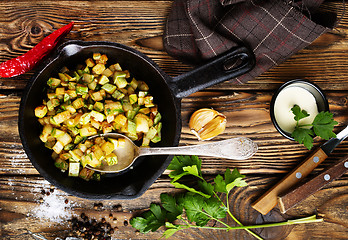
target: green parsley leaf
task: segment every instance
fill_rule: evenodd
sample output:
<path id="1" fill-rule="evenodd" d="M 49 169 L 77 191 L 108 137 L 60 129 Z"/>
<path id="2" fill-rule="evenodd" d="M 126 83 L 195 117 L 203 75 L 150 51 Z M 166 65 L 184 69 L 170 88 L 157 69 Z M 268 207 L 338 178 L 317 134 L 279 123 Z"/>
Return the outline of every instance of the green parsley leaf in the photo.
<path id="1" fill-rule="evenodd" d="M 178 180 L 183 176 L 188 175 L 193 173 L 199 175 L 201 175 L 201 160 L 196 156 L 175 156 L 172 161 L 168 167 L 169 170 L 174 170 L 168 175 L 176 181 Z M 194 172 L 195 170 L 191 167 L 195 165 L 198 172 Z M 189 167 L 190 168 L 185 168 L 185 167 Z"/>
<path id="2" fill-rule="evenodd" d="M 313 140 L 314 132 L 310 129 L 303 128 L 297 127 L 295 127 L 295 129 L 292 134 L 292 136 L 295 140 L 296 141 L 300 143 L 300 144 L 304 144 L 305 148 L 306 146 L 309 151 L 313 146 Z"/>
<path id="3" fill-rule="evenodd" d="M 197 194 L 187 193 L 184 197 L 180 199 L 182 205 L 185 209 L 186 214 L 189 221 L 194 222 L 199 226 L 205 226 L 210 219 L 210 217 L 205 214 L 204 215 L 203 209 L 204 203 L 206 199 L 202 196 Z"/>
<path id="4" fill-rule="evenodd" d="M 217 175 L 215 179 L 214 178 L 215 186 L 215 190 L 216 192 L 229 193 L 232 189 L 234 186 L 241 187 L 247 186 L 247 183 L 243 180 L 242 180 L 245 176 L 246 175 L 241 175 L 237 169 L 234 169 L 232 172 L 230 169 L 226 169 L 225 174 L 224 173 L 225 180 L 221 175 Z"/>
<path id="5" fill-rule="evenodd" d="M 214 194 L 214 186 L 211 184 L 205 181 L 198 181 L 198 185 L 200 189 L 203 193 L 210 195 L 208 196 L 213 196 Z"/>
<path id="6" fill-rule="evenodd" d="M 183 167 L 183 170 L 189 174 L 193 175 L 197 177 L 200 177 L 199 172 L 197 166 L 198 165 L 191 165 L 193 166 L 189 166 Z"/>
<path id="7" fill-rule="evenodd" d="M 334 126 L 337 124 L 337 121 L 334 121 L 332 113 L 328 112 L 322 112 L 318 113 L 311 124 L 300 125 L 298 121 L 310 115 L 305 110 L 301 110 L 299 106 L 295 105 L 292 109 L 291 109 L 294 115 L 294 119 L 297 121 L 297 125 L 292 133 L 292 137 L 298 142 L 306 147 L 310 150 L 313 146 L 313 137 L 316 135 L 326 140 L 328 140 L 333 137 L 336 137 L 336 135 L 333 131 Z M 308 127 L 313 127 L 309 130 Z"/>
<path id="8" fill-rule="evenodd" d="M 309 116 L 309 115 L 305 110 L 301 110 L 301 109 L 298 105 L 294 105 L 293 108 L 291 108 L 292 111 L 295 116 L 294 115 L 294 120 L 298 122 L 300 120 L 304 118 Z"/>
<path id="9" fill-rule="evenodd" d="M 168 211 L 167 215 L 168 221 L 172 222 L 173 221 L 177 219 L 177 217 L 183 213 L 183 207 L 178 205 L 175 198 L 167 194 L 163 193 L 160 197 L 163 208 Z"/>
<path id="10" fill-rule="evenodd" d="M 213 197 L 212 198 L 206 199 L 204 203 L 204 210 L 211 216 L 216 219 L 225 218 L 227 209 L 221 205 L 221 203 L 217 198 Z"/>
<path id="11" fill-rule="evenodd" d="M 336 135 L 333 131 L 334 126 L 339 122 L 333 120 L 333 114 L 329 112 L 320 112 L 315 118 L 312 124 L 313 126 L 313 130 L 316 135 L 326 140 L 328 140 L 333 137 L 336 137 Z"/>
<path id="12" fill-rule="evenodd" d="M 167 211 L 166 210 L 161 208 L 160 206 L 155 204 L 151 204 L 150 207 L 150 211 L 144 212 L 143 217 L 139 217 L 133 218 L 130 220 L 130 224 L 141 232 L 144 233 L 151 231 L 153 232 L 157 230 L 157 229 L 165 224 L 166 220 Z"/>

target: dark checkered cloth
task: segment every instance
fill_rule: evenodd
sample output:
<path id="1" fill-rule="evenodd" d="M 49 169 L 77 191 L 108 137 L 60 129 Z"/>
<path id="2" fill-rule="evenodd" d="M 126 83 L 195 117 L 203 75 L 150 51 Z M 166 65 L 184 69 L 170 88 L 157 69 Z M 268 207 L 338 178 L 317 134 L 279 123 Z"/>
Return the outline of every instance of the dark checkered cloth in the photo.
<path id="1" fill-rule="evenodd" d="M 307 46 L 322 34 L 331 29 L 336 21 L 336 14 L 317 11 L 323 0 L 305 0 L 301 1 L 281 0 L 175 0 L 168 18 L 164 35 L 164 47 L 169 54 L 187 62 L 196 63 L 201 60 L 206 60 L 214 57 L 236 46 L 243 44 L 249 46 L 256 55 L 256 67 L 251 71 L 231 81 L 234 83 L 245 83 L 282 62 L 301 49 Z"/>

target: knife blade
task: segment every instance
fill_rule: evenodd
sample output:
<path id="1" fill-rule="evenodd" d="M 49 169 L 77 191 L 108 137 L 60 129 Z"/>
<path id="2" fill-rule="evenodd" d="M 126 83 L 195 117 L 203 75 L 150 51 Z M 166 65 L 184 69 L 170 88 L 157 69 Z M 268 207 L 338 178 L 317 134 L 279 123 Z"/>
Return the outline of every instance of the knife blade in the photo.
<path id="1" fill-rule="evenodd" d="M 276 206 L 278 202 L 277 198 L 303 179 L 317 167 L 320 163 L 324 161 L 335 148 L 338 145 L 348 136 L 348 126 L 341 131 L 336 135 L 336 138 L 333 138 L 324 143 L 322 146 L 317 149 L 299 165 L 285 176 L 285 177 L 265 193 L 251 205 L 254 209 L 265 215 Z"/>

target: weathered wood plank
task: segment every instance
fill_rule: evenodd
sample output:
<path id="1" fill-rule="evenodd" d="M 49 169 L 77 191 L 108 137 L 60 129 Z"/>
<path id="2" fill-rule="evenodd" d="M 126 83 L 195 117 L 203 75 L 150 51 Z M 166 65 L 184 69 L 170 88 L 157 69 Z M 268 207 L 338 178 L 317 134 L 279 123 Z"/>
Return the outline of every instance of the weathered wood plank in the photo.
<path id="1" fill-rule="evenodd" d="M 40 177 L 0 176 L 0 210 L 13 217 L 8 221 L 4 221 L 2 227 L 3 235 L 7 239 L 27 239 L 25 235 L 20 235 L 28 230 L 41 233 L 49 239 L 59 236 L 67 236 L 71 228 L 67 221 L 60 223 L 47 219 L 35 219 L 35 212 L 40 206 L 40 199 L 44 196 L 41 191 L 49 192 L 51 186 Z M 133 200 L 114 201 L 102 201 L 103 207 L 99 208 L 98 214 L 91 209 L 99 201 L 86 200 L 74 197 L 54 188 L 54 194 L 60 197 L 63 205 L 66 198 L 69 202 L 69 211 L 72 216 L 83 212 L 90 216 L 108 219 L 109 214 L 112 213 L 120 219 L 131 216 L 133 210 L 147 209 L 151 202 L 158 202 L 160 193 L 167 192 L 179 192 L 170 185 L 168 178 L 159 180 L 141 197 Z M 258 213 L 250 207 L 250 203 L 274 182 L 276 178 L 267 178 L 247 176 L 248 187 L 235 189 L 229 199 L 232 213 L 246 225 L 264 222 Z M 289 211 L 287 215 L 280 215 L 277 210 L 273 210 L 273 220 L 280 221 L 315 214 L 317 209 L 323 209 L 325 203 L 348 193 L 348 176 L 343 176 L 319 191 Z M 344 226 L 345 222 L 335 219 L 328 218 L 324 223 L 300 225 L 293 227 L 273 228 L 271 232 L 267 230 L 260 231 L 261 236 L 273 235 L 279 239 L 285 237 L 289 239 L 306 239 L 306 235 L 314 236 L 318 239 L 327 239 L 327 231 L 335 230 L 335 235 L 342 239 L 348 232 Z M 228 233 L 216 231 L 206 231 L 186 230 L 175 235 L 173 239 L 254 239 L 243 231 L 232 231 Z M 123 228 L 118 221 L 119 230 L 114 236 L 120 238 L 138 238 L 157 239 L 164 231 L 143 235 L 138 233 L 129 226 Z M 120 205 L 125 213 L 120 212 Z M 266 219 L 271 220 L 270 215 Z M 322 210 L 322 213 L 329 213 Z"/>
<path id="2" fill-rule="evenodd" d="M 225 91 L 221 92 L 204 92 L 195 94 L 183 100 L 182 105 L 182 113 L 183 129 L 181 137 L 180 145 L 193 144 L 201 144 L 191 132 L 188 127 L 189 118 L 194 110 L 204 107 L 211 107 L 221 112 L 227 116 L 227 127 L 224 133 L 216 139 L 222 139 L 240 136 L 245 136 L 253 139 L 259 146 L 259 150 L 252 159 L 243 161 L 243 162 L 225 159 L 203 158 L 203 172 L 213 174 L 222 172 L 227 168 L 239 167 L 243 173 L 266 173 L 270 174 L 287 172 L 306 156 L 305 148 L 294 142 L 288 140 L 281 136 L 275 129 L 270 121 L 269 112 L 269 103 L 272 93 L 256 92 L 242 92 Z M 0 100 L 0 129 L 2 133 L 0 136 L 0 174 L 37 174 L 37 171 L 33 168 L 24 151 L 21 145 L 17 126 L 18 122 L 18 112 L 20 96 L 13 94 L 3 94 Z M 340 125 L 337 129 L 341 129 L 347 120 L 346 109 L 347 94 L 344 92 L 339 93 L 329 92 L 328 97 L 331 103 L 331 109 Z M 348 143 L 345 142 L 340 145 L 331 158 L 324 162 L 323 167 L 342 156 L 348 147 Z M 315 143 L 316 146 L 323 142 L 318 138 Z M 257 115 L 257 120 L 253 117 Z"/>
<path id="3" fill-rule="evenodd" d="M 166 54 L 161 47 L 161 37 L 165 20 L 170 10 L 172 1 L 116 1 L 112 2 L 104 1 L 78 1 L 72 7 L 69 1 L 37 1 L 24 3 L 20 2 L 0 2 L 0 9 L 6 9 L 0 17 L 0 62 L 24 53 L 36 44 L 46 35 L 71 20 L 75 20 L 75 27 L 66 39 L 78 39 L 88 41 L 92 40 L 115 41 L 133 47 L 150 56 L 164 71 L 173 76 L 187 71 L 192 67 L 176 60 Z M 334 34 L 329 33 L 307 48 L 294 55 L 290 59 L 247 84 L 241 85 L 232 85 L 228 82 L 216 85 L 211 89 L 273 90 L 282 83 L 288 80 L 296 78 L 305 78 L 314 82 L 324 89 L 329 90 L 348 90 L 348 84 L 341 80 L 348 77 L 348 72 L 345 59 L 347 58 L 346 45 L 346 38 L 347 30 L 345 26 L 348 17 L 344 15 Z M 0 79 L 0 89 L 23 89 L 33 72 L 8 80 Z M 342 2 L 327 3 L 326 9 L 338 9 L 340 15 L 343 11 Z"/>

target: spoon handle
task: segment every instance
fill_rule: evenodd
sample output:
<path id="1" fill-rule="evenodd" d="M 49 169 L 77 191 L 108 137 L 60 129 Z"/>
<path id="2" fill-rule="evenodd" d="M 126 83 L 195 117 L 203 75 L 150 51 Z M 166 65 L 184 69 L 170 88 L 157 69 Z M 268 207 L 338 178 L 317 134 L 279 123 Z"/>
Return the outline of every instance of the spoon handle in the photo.
<path id="1" fill-rule="evenodd" d="M 247 159 L 254 155 L 258 148 L 254 142 L 248 138 L 239 137 L 210 143 L 197 145 L 176 147 L 147 148 L 140 148 L 139 156 L 150 155 L 194 155 L 207 156 L 239 160 Z"/>

